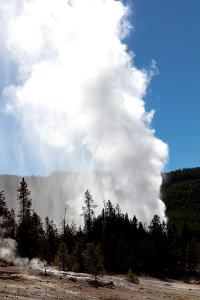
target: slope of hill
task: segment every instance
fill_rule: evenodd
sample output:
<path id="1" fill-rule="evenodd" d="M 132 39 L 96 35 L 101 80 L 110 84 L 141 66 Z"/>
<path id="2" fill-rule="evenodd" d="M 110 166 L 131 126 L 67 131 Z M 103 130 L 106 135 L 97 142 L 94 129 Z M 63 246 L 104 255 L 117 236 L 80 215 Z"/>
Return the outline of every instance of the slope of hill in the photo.
<path id="1" fill-rule="evenodd" d="M 189 169 L 178 170 L 168 173 L 163 174 L 163 183 L 161 189 L 161 197 L 164 202 L 166 206 L 166 215 L 168 218 L 170 224 L 175 224 L 179 230 L 186 224 L 190 229 L 200 231 L 200 168 L 193 168 Z"/>

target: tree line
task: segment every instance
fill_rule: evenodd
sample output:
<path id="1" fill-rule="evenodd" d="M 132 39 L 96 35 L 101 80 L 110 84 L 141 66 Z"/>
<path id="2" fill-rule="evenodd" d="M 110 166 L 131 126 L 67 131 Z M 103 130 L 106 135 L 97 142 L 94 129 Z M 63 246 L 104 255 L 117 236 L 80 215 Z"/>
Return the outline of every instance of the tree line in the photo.
<path id="1" fill-rule="evenodd" d="M 101 213 L 95 217 L 95 212 L 96 204 L 88 189 L 85 193 L 83 198 L 82 215 L 84 222 L 83 228 L 78 227 L 74 224 L 66 224 L 65 216 L 60 222 L 60 226 L 58 228 L 53 221 L 46 217 L 43 224 L 41 219 L 33 207 L 31 197 L 31 193 L 23 177 L 17 190 L 18 212 L 16 216 L 13 209 L 9 210 L 7 206 L 5 196 L 3 191 L 0 192 L 0 227 L 3 235 L 17 240 L 18 254 L 22 257 L 27 257 L 31 259 L 36 257 L 46 261 L 49 264 L 59 265 L 62 270 L 71 270 L 77 272 L 89 272 L 96 275 L 102 272 L 108 272 L 127 273 L 130 269 L 136 274 L 145 273 L 152 274 L 156 276 L 181 276 L 184 274 L 193 274 L 198 272 L 200 260 L 200 231 L 193 231 L 185 221 L 181 227 L 176 219 L 166 223 L 161 221 L 159 216 L 155 215 L 148 226 L 139 221 L 135 215 L 131 218 L 127 213 L 122 213 L 119 204 L 115 207 L 110 200 L 105 203 Z M 166 202 L 168 197 L 164 197 Z"/>

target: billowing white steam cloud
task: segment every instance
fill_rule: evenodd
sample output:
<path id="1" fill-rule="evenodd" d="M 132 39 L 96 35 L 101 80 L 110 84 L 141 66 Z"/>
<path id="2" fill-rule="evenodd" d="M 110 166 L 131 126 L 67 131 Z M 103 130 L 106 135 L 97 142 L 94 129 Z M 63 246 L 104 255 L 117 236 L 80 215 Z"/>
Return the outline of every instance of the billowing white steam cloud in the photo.
<path id="1" fill-rule="evenodd" d="M 2 260 L 8 263 L 12 263 L 14 265 L 25 267 L 29 267 L 35 269 L 44 268 L 44 266 L 46 263 L 47 262 L 43 262 L 36 258 L 31 260 L 30 260 L 27 258 L 22 258 L 18 256 L 17 255 L 17 246 L 16 241 L 10 238 L 6 238 L 0 237 L 0 260 Z"/>
<path id="2" fill-rule="evenodd" d="M 22 266 L 24 265 L 28 265 L 28 259 L 19 258 L 16 254 L 16 241 L 12 239 L 8 238 L 4 238 L 0 237 L 0 259 L 5 261 L 9 263 L 13 263 L 14 265 L 18 265 Z"/>
<path id="3" fill-rule="evenodd" d="M 97 186 L 84 186 L 95 194 L 101 195 L 101 203 L 109 198 L 131 214 L 135 213 L 141 220 L 149 221 L 155 213 L 164 216 L 164 205 L 159 199 L 159 189 L 161 182 L 161 177 L 160 173 L 167 157 L 167 145 L 155 137 L 151 125 L 153 113 L 145 113 L 144 98 L 149 80 L 149 76 L 147 72 L 139 70 L 134 66 L 133 55 L 129 54 L 123 40 L 130 30 L 130 25 L 127 20 L 129 10 L 122 2 L 111 0 L 0 0 L 0 18 L 1 58 L 5 57 L 15 77 L 15 82 L 4 87 L 5 114 L 14 117 L 20 125 L 29 145 L 46 164 L 55 166 L 55 159 L 59 160 L 63 157 L 68 158 L 68 162 L 62 169 L 85 170 L 97 170 L 102 172 L 101 184 Z M 81 191 L 77 191 L 77 202 Z M 60 157 L 52 157 L 58 152 Z M 97 191 L 100 185 L 102 190 Z"/>

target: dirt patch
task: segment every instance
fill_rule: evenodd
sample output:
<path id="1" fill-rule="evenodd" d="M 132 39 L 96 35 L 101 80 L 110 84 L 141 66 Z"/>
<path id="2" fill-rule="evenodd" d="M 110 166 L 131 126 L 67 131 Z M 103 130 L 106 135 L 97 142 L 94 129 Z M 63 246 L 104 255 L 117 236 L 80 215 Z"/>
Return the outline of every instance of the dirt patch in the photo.
<path id="1" fill-rule="evenodd" d="M 15 299 L 20 300 L 28 299 L 33 300 L 46 299 L 53 300 L 57 299 L 80 300 L 93 300 L 97 299 L 102 300 L 144 300 L 142 299 L 162 300 L 166 299 L 175 300 L 187 299 L 194 300 L 200 299 L 200 288 L 199 284 L 191 283 L 186 283 L 179 281 L 163 281 L 149 277 L 140 277 L 140 283 L 136 285 L 127 281 L 126 276 L 104 276 L 101 278 L 103 282 L 113 282 L 113 285 L 92 286 L 88 281 L 87 276 L 75 279 L 71 276 L 64 275 L 62 276 L 57 276 L 49 273 L 47 277 L 40 271 L 29 269 L 13 267 L 0 267 L 0 300 L 4 300 Z"/>

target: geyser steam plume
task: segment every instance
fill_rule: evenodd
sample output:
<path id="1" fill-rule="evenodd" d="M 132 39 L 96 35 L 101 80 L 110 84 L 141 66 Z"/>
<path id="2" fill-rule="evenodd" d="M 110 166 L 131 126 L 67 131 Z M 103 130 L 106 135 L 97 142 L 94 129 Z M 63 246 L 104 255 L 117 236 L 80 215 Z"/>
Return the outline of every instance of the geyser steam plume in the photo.
<path id="1" fill-rule="evenodd" d="M 123 211 L 128 211 L 131 215 L 135 214 L 142 220 L 149 221 L 155 213 L 164 216 L 164 205 L 159 199 L 159 190 L 161 182 L 161 174 L 168 152 L 166 144 L 154 136 L 154 131 L 151 127 L 153 112 L 146 112 L 143 101 L 150 78 L 149 72 L 138 70 L 134 65 L 134 55 L 129 53 L 123 41 L 131 29 L 128 19 L 129 8 L 119 1 L 109 0 L 0 0 L 0 47 L 1 55 L 0 62 L 3 81 L 1 85 L 1 99 L 3 106 L 1 113 L 4 124 L 15 124 L 12 129 L 13 136 L 17 135 L 13 142 L 17 152 L 16 157 L 21 157 L 22 166 L 26 165 L 27 153 L 31 152 L 32 161 L 40 161 L 43 170 L 54 169 L 62 164 L 63 169 L 82 171 L 101 171 L 100 184 L 90 186 L 83 180 L 82 189 L 77 191 L 77 197 L 73 201 L 74 206 L 82 207 L 79 201 L 80 194 L 83 201 L 83 190 L 88 188 L 102 207 L 103 200 L 111 199 L 115 203 L 119 203 Z M 1 128 L 1 157 L 4 155 L 6 135 Z"/>

